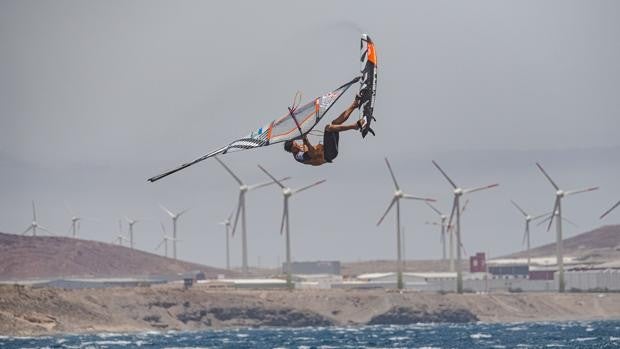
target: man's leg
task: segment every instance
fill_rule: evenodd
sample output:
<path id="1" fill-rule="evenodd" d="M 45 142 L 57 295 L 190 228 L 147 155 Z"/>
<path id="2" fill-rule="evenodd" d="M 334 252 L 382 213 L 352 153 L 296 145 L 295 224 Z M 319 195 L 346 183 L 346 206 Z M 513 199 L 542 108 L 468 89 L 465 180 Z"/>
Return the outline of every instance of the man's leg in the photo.
<path id="1" fill-rule="evenodd" d="M 358 127 L 357 123 L 353 123 L 355 124 L 344 125 L 340 124 L 335 124 L 337 125 L 332 124 L 326 125 L 325 130 L 325 132 L 334 132 L 336 133 L 344 131 L 358 129 Z"/>
<path id="2" fill-rule="evenodd" d="M 355 100 L 352 104 L 335 119 L 330 123 L 333 125 L 339 125 L 344 123 L 358 106 L 359 105 L 357 100 Z"/>
<path id="3" fill-rule="evenodd" d="M 325 128 L 325 132 L 338 132 L 350 130 L 354 129 L 358 129 L 358 125 L 356 123 L 348 125 L 342 125 L 349 117 L 352 113 L 358 106 L 357 98 L 352 104 L 335 119 L 329 124 Z"/>

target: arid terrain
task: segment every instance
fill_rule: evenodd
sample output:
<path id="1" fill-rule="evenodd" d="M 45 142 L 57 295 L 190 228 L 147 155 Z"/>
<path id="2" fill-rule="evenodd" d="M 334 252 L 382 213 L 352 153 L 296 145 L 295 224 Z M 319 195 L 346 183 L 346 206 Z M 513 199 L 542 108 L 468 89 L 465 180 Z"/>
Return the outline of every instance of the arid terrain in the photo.
<path id="1" fill-rule="evenodd" d="M 620 293 L 503 293 L 459 295 L 408 291 L 376 290 L 243 290 L 228 288 L 215 289 L 199 284 L 187 290 L 177 283 L 146 287 L 90 289 L 31 288 L 8 283 L 0 287 L 0 335 L 36 335 L 71 332 L 169 330 L 193 330 L 209 328 L 259 326 L 308 326 L 390 324 L 401 324 L 423 322 L 493 322 L 610 319 L 620 319 Z M 112 244 L 56 237 L 28 237 L 0 234 L 0 280 L 22 280 L 32 278 L 86 277 L 118 277 L 175 274 L 201 269 L 209 279 L 219 274 L 234 276 L 238 274 L 206 266 L 178 261 Z M 591 263 L 617 260 L 619 255 L 620 225 L 603 227 L 566 240 L 566 253 Z M 369 261 L 343 264 L 342 275 L 352 275 L 370 272 L 393 271 L 394 261 Z M 447 271 L 447 263 L 440 261 L 408 261 L 405 268 L 410 271 Z M 537 256 L 551 255 L 554 247 L 549 245 L 534 249 Z M 273 275 L 273 270 L 255 270 L 254 274 Z"/>
<path id="2" fill-rule="evenodd" d="M 83 289 L 79 290 L 36 289 L 20 286 L 0 286 L 0 335 L 38 335 L 54 333 L 79 332 L 169 330 L 194 330 L 212 328 L 258 326 L 311 326 L 385 324 L 402 324 L 424 322 L 506 322 L 564 320 L 620 319 L 620 294 L 594 294 L 590 293 L 568 294 L 539 293 L 535 294 L 447 294 L 407 292 L 401 293 L 383 290 L 297 290 L 292 292 L 283 290 L 210 290 L 202 285 L 184 291 L 181 286 L 167 285 L 148 288 Z"/>
<path id="3" fill-rule="evenodd" d="M 215 277 L 219 274 L 235 274 L 224 270 L 187 262 L 176 260 L 114 244 L 63 237 L 43 236 L 32 237 L 0 233 L 0 280 L 22 280 L 36 278 L 99 277 L 119 277 L 161 275 L 169 275 L 198 270 L 204 272 L 207 277 Z"/>

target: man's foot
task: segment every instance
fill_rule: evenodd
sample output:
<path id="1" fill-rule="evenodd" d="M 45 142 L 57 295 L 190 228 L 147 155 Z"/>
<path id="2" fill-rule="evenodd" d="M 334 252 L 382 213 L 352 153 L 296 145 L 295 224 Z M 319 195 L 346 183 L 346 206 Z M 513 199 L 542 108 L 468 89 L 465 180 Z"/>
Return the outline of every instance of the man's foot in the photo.
<path id="1" fill-rule="evenodd" d="M 353 102 L 352 105 L 353 108 L 359 108 L 361 104 L 361 96 L 358 92 L 355 97 Z"/>
<path id="2" fill-rule="evenodd" d="M 366 127 L 367 123 L 366 119 L 364 118 L 360 118 L 356 123 L 356 128 L 357 130 L 364 129 Z"/>

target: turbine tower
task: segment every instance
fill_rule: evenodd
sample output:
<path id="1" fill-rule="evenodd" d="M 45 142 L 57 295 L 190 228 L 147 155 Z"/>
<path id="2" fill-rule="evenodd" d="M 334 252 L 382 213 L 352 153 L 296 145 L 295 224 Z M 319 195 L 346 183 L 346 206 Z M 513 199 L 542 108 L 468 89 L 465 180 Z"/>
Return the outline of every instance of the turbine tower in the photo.
<path id="1" fill-rule="evenodd" d="M 46 228 L 38 223 L 36 215 L 35 201 L 32 201 L 33 220 L 30 225 L 21 235 L 24 235 L 30 231 L 32 231 L 33 236 L 37 236 L 37 229 L 40 229 L 52 235 L 54 235 L 51 231 Z"/>
<path id="2" fill-rule="evenodd" d="M 620 206 L 620 201 L 619 201 L 604 213 L 600 216 L 600 219 L 602 219 L 606 216 L 617 207 Z"/>
<path id="3" fill-rule="evenodd" d="M 400 217 L 400 199 L 404 199 L 419 200 L 429 202 L 434 202 L 435 199 L 418 197 L 406 194 L 400 189 L 388 159 L 386 156 L 385 161 L 395 186 L 395 191 L 392 199 L 386 211 L 377 223 L 378 227 L 392 208 L 396 203 L 396 229 L 397 251 L 397 289 L 403 289 L 402 266 L 402 260 L 401 235 L 400 228 L 401 230 Z"/>
<path id="4" fill-rule="evenodd" d="M 218 223 L 225 226 L 225 231 L 226 251 L 226 269 L 230 271 L 230 257 L 229 240 L 231 224 L 232 215 L 234 214 L 234 210 L 233 210 L 225 221 Z"/>
<path id="5" fill-rule="evenodd" d="M 177 222 L 180 217 L 190 209 L 186 209 L 176 214 L 169 210 L 167 208 L 160 204 L 161 209 L 164 211 L 171 217 L 173 226 L 173 235 L 172 239 L 173 245 L 173 258 L 177 260 L 177 244 L 176 244 L 178 240 L 177 237 Z"/>
<path id="6" fill-rule="evenodd" d="M 241 214 L 242 236 L 242 273 L 247 275 L 249 271 L 248 264 L 247 237 L 246 222 L 246 205 L 245 196 L 247 192 L 256 189 L 276 183 L 273 181 L 266 182 L 249 186 L 244 183 L 225 163 L 216 156 L 215 158 L 234 179 L 239 185 L 239 191 L 237 211 L 232 229 L 232 236 L 235 233 L 240 214 Z M 288 179 L 291 177 L 287 177 L 280 180 L 281 182 Z"/>
<path id="7" fill-rule="evenodd" d="M 460 215 L 461 217 L 460 199 L 463 195 L 496 187 L 500 184 L 493 184 L 484 186 L 465 189 L 458 187 L 455 183 L 435 161 L 431 161 L 434 165 L 441 173 L 453 188 L 454 199 L 449 221 L 449 226 L 452 226 L 452 218 L 456 212 L 456 231 L 457 249 L 456 247 L 457 255 L 456 267 L 457 277 L 457 293 L 462 293 L 463 291 L 462 266 L 461 261 L 461 252 L 463 245 L 461 241 L 461 232 Z"/>
<path id="8" fill-rule="evenodd" d="M 557 216 L 556 223 L 556 249 L 558 269 L 558 291 L 564 293 L 565 289 L 563 255 L 562 218 L 562 211 L 561 202 L 563 197 L 570 195 L 597 190 L 599 187 L 593 187 L 582 189 L 567 191 L 561 190 L 559 187 L 551 178 L 539 163 L 535 163 L 554 188 L 556 190 L 554 206 L 551 212 L 554 213 L 549 221 L 547 231 L 549 231 L 554 220 L 555 216 Z"/>
<path id="9" fill-rule="evenodd" d="M 289 211 L 288 201 L 291 196 L 318 185 L 326 181 L 325 179 L 316 182 L 301 188 L 293 190 L 285 186 L 265 169 L 259 165 L 257 166 L 278 185 L 282 189 L 283 197 L 283 211 L 280 230 L 281 236 L 286 225 L 286 233 L 285 237 L 286 241 L 286 247 L 287 277 L 287 286 L 289 289 L 293 289 L 292 278 L 291 251 L 290 234 Z"/>
<path id="10" fill-rule="evenodd" d="M 139 220 L 133 220 L 126 216 L 125 218 L 128 223 L 129 229 L 129 236 L 130 248 L 133 249 L 134 247 L 134 241 L 133 226 L 137 223 L 141 221 Z"/>
<path id="11" fill-rule="evenodd" d="M 523 241 L 522 243 L 526 244 L 527 258 L 527 262 L 528 268 L 529 270 L 531 262 L 530 247 L 530 221 L 534 221 L 546 216 L 551 215 L 547 213 L 539 215 L 532 216 L 524 211 L 515 201 L 511 200 L 512 205 L 519 211 L 521 212 L 524 217 L 525 223 L 525 228 L 523 237 Z"/>

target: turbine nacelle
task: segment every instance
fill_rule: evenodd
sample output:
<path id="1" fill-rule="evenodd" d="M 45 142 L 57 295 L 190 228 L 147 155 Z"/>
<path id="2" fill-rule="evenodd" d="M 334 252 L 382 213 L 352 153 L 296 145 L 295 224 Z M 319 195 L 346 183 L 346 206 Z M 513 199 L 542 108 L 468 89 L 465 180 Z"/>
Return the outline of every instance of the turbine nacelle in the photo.
<path id="1" fill-rule="evenodd" d="M 282 192 L 285 197 L 290 197 L 293 193 L 291 189 L 287 187 L 283 189 L 282 188 Z"/>
<path id="2" fill-rule="evenodd" d="M 565 196 L 565 192 L 562 190 L 557 190 L 556 193 L 556 197 L 561 198 L 563 198 Z"/>
<path id="3" fill-rule="evenodd" d="M 464 193 L 463 189 L 461 188 L 455 188 L 453 192 L 455 196 L 462 196 Z"/>
<path id="4" fill-rule="evenodd" d="M 240 184 L 239 190 L 242 192 L 247 192 L 249 189 L 248 185 L 244 184 L 242 184 L 241 186 Z"/>
<path id="5" fill-rule="evenodd" d="M 404 192 L 403 191 L 399 189 L 394 192 L 394 197 L 398 199 L 403 198 L 404 194 Z"/>

